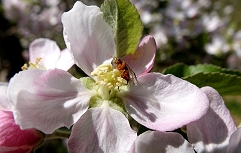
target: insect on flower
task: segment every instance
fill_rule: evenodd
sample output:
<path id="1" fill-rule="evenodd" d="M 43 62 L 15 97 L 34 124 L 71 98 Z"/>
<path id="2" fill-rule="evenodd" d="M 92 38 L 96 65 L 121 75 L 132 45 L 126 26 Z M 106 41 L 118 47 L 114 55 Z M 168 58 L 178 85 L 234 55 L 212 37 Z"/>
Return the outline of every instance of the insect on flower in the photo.
<path id="1" fill-rule="evenodd" d="M 135 73 L 133 71 L 128 65 L 126 62 L 116 57 L 114 57 L 112 61 L 112 65 L 115 64 L 116 64 L 116 68 L 121 72 L 121 77 L 127 81 L 127 84 L 131 82 L 135 84 L 138 84 L 137 78 Z"/>

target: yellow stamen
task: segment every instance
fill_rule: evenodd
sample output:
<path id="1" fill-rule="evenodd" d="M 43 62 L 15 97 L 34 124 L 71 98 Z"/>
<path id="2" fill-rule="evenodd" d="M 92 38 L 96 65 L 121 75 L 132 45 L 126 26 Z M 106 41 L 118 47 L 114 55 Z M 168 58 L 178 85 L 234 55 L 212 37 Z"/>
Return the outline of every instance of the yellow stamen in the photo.
<path id="1" fill-rule="evenodd" d="M 42 58 L 36 58 L 35 62 L 34 63 L 30 62 L 27 64 L 25 63 L 21 68 L 22 70 L 26 70 L 30 68 L 40 68 L 40 70 L 42 66 L 41 66 L 40 62 Z"/>
<path id="2" fill-rule="evenodd" d="M 122 86 L 127 84 L 126 80 L 121 77 L 121 72 L 119 70 L 115 69 L 112 68 L 114 67 L 110 64 L 102 64 L 91 73 L 91 75 L 96 77 L 96 84 L 99 85 L 105 86 L 109 89 L 107 90 L 112 90 L 117 87 L 118 88 Z"/>

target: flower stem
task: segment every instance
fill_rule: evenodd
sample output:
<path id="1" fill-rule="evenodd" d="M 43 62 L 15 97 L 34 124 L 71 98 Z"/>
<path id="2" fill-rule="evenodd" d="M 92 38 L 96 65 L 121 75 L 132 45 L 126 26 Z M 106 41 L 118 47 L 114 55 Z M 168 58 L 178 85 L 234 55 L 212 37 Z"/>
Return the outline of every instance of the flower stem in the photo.
<path id="1" fill-rule="evenodd" d="M 46 137 L 46 139 L 60 139 L 58 138 L 63 139 L 69 138 L 69 137 L 71 133 L 71 131 L 61 130 L 59 129 L 55 131 L 51 134 L 47 134 Z"/>

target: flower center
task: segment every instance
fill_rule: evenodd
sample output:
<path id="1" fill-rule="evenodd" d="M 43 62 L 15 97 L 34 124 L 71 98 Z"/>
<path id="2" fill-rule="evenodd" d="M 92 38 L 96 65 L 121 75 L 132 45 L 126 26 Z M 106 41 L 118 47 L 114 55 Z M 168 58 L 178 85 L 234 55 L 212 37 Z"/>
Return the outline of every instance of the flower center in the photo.
<path id="1" fill-rule="evenodd" d="M 102 99 L 108 100 L 111 98 L 111 94 L 114 93 L 114 90 L 119 90 L 121 86 L 127 85 L 127 81 L 121 77 L 121 72 L 117 69 L 113 69 L 113 66 L 110 64 L 102 64 L 91 73 L 91 75 L 96 77 L 96 81 L 95 84 L 99 86 L 98 93 L 104 98 Z"/>
<path id="2" fill-rule="evenodd" d="M 121 72 L 119 70 L 115 69 L 112 68 L 114 67 L 110 64 L 102 64 L 91 73 L 91 75 L 96 77 L 96 84 L 99 85 L 107 87 L 108 90 L 112 90 L 116 88 L 116 87 L 118 88 L 122 86 L 127 84 L 127 81 L 121 77 Z"/>
<path id="3" fill-rule="evenodd" d="M 46 69 L 44 65 L 41 61 L 42 58 L 36 58 L 35 62 L 33 63 L 34 62 L 30 62 L 27 64 L 25 63 L 21 68 L 22 70 L 26 70 L 30 68 L 31 68 Z"/>
<path id="4" fill-rule="evenodd" d="M 128 85 L 126 80 L 121 76 L 121 71 L 113 67 L 113 65 L 109 63 L 110 64 L 103 64 L 96 68 L 91 74 L 91 75 L 95 77 L 95 86 L 91 89 L 97 91 L 97 95 L 93 96 L 90 100 L 90 108 L 97 107 L 98 107 L 104 103 L 109 105 L 112 108 L 121 112 L 126 116 L 128 116 L 128 113 L 126 112 L 124 104 L 121 98 L 117 94 L 117 92 L 128 89 Z"/>

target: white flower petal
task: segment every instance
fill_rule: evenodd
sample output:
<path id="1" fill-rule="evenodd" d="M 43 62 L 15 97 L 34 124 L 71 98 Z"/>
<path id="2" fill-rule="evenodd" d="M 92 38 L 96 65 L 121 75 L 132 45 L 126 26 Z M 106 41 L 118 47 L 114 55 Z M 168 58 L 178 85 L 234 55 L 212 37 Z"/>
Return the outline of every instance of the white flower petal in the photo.
<path id="1" fill-rule="evenodd" d="M 240 148 L 241 144 L 241 128 L 238 128 L 231 136 L 229 143 L 229 145 L 227 149 L 227 153 L 240 153 L 241 151 L 241 146 Z"/>
<path id="2" fill-rule="evenodd" d="M 56 64 L 56 68 L 61 69 L 66 71 L 68 70 L 74 65 L 74 61 L 68 49 L 63 49 L 65 50 L 62 50 L 59 58 Z"/>
<path id="3" fill-rule="evenodd" d="M 135 153 L 194 153 L 194 151 L 192 147 L 188 142 L 188 141 L 183 138 L 180 134 L 172 132 L 166 132 L 152 131 L 148 131 L 144 133 L 140 135 L 139 135 L 135 141 L 135 145 L 132 152 Z"/>
<path id="4" fill-rule="evenodd" d="M 128 153 L 133 143 L 137 136 L 135 132 L 131 129 L 128 121 L 123 114 L 111 108 L 108 105 L 104 104 L 101 107 L 89 109 L 80 119 L 73 127 L 71 136 L 70 136 L 68 144 L 69 146 L 69 153 L 90 153 L 94 152 L 113 153 Z"/>
<path id="5" fill-rule="evenodd" d="M 88 75 L 98 66 L 108 59 L 113 58 L 115 49 L 115 45 L 114 38 L 112 31 L 110 27 L 103 19 L 103 14 L 99 8 L 95 6 L 86 6 L 81 1 L 77 1 L 71 10 L 62 14 L 62 21 L 64 28 L 64 36 L 67 47 L 72 53 L 75 61 L 78 66 Z"/>
<path id="6" fill-rule="evenodd" d="M 151 129 L 162 131 L 170 131 L 181 127 L 189 123 L 198 119 L 206 113 L 209 104 L 206 95 L 198 88 L 194 85 L 186 81 L 176 77 L 172 75 L 163 75 L 159 73 L 150 73 L 138 78 L 139 84 L 135 86 L 130 86 L 130 89 L 126 92 L 120 94 L 120 97 L 124 100 L 126 108 L 128 112 L 136 121 L 145 126 Z"/>
<path id="7" fill-rule="evenodd" d="M 43 63 L 46 69 L 53 69 L 56 67 L 56 63 L 60 56 L 60 50 L 58 46 L 55 41 L 53 41 L 48 39 L 42 38 L 38 38 L 40 39 L 37 39 L 30 44 L 29 50 L 30 58 L 30 62 L 35 63 L 37 58 L 41 58 L 41 61 L 39 62 Z"/>
<path id="8" fill-rule="evenodd" d="M 0 110 L 11 111 L 12 110 L 12 106 L 11 102 L 7 99 L 7 85 L 0 85 Z"/>
<path id="9" fill-rule="evenodd" d="M 207 95 L 207 96 L 210 102 L 210 107 L 208 111 L 203 117 L 198 120 L 187 125 L 187 131 L 189 142 L 193 144 L 196 151 L 199 152 L 218 152 L 220 153 L 225 152 L 229 142 L 230 135 L 237 129 L 235 125 L 231 115 L 229 111 L 226 107 L 222 98 L 217 91 L 210 87 L 204 87 L 200 89 Z"/>
<path id="10" fill-rule="evenodd" d="M 48 134 L 59 128 L 63 126 L 69 127 L 77 121 L 80 117 L 88 108 L 88 103 L 90 98 L 92 94 L 79 80 L 75 78 L 65 71 L 58 69 L 43 71 L 45 70 L 34 69 L 30 69 L 21 72 L 15 75 L 10 81 L 7 94 L 8 94 L 8 97 L 14 106 L 14 115 L 16 122 L 22 129 L 31 128 L 35 128 Z"/>
<path id="11" fill-rule="evenodd" d="M 155 56 L 157 47 L 156 46 L 155 39 L 151 36 L 150 35 L 143 38 L 136 51 L 135 54 L 128 55 L 123 57 L 122 59 L 124 60 L 137 76 L 143 75 L 150 71 L 154 64 Z"/>

